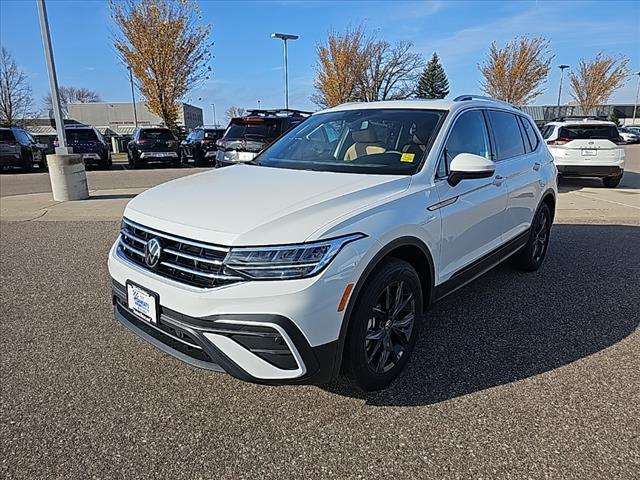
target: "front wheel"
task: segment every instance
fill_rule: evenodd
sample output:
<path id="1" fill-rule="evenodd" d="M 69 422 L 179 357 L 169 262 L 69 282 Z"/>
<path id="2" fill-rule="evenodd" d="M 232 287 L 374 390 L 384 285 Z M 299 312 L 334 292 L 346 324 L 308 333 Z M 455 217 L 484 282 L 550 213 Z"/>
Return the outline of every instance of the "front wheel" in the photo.
<path id="1" fill-rule="evenodd" d="M 550 207 L 544 202 L 539 208 L 534 218 L 527 243 L 514 257 L 517 266 L 524 271 L 536 271 L 541 265 L 547 252 L 550 235 L 550 230 L 552 221 Z"/>
<path id="2" fill-rule="evenodd" d="M 402 260 L 390 258 L 377 267 L 368 280 L 356 302 L 350 323 L 345 346 L 344 367 L 343 371 L 349 382 L 366 391 L 378 390 L 387 386 L 398 376 L 406 364 L 415 344 L 418 333 L 418 320 L 423 308 L 422 290 L 419 278 L 414 268 L 408 263 Z"/>

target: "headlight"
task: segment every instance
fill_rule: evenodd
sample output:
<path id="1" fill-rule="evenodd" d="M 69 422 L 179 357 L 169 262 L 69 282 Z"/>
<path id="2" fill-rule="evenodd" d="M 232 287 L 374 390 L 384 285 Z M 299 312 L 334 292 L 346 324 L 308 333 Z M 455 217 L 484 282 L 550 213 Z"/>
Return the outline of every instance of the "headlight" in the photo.
<path id="1" fill-rule="evenodd" d="M 289 279 L 309 277 L 318 273 L 327 265 L 346 244 L 365 237 L 363 233 L 359 233 L 336 238 L 310 243 L 295 245 L 264 247 L 246 247 L 232 248 L 224 261 L 225 270 L 230 270 L 244 275 L 253 279 Z"/>

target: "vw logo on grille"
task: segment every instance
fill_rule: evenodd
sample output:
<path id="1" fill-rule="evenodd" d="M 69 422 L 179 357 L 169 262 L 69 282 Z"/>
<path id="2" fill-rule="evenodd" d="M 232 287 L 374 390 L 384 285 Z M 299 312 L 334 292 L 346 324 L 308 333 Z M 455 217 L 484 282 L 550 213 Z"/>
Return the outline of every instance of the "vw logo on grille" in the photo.
<path id="1" fill-rule="evenodd" d="M 147 243 L 145 247 L 145 262 L 148 267 L 153 268 L 157 266 L 159 262 L 161 256 L 162 248 L 161 244 L 158 238 L 151 238 Z"/>

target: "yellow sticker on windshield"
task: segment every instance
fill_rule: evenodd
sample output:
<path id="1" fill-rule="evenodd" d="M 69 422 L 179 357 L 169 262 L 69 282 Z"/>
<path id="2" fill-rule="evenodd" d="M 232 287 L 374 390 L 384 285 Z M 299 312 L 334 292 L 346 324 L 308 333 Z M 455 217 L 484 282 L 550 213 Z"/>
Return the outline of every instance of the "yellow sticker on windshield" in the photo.
<path id="1" fill-rule="evenodd" d="M 415 154 L 411 153 L 403 153 L 401 156 L 401 162 L 411 163 L 415 162 L 414 161 Z"/>

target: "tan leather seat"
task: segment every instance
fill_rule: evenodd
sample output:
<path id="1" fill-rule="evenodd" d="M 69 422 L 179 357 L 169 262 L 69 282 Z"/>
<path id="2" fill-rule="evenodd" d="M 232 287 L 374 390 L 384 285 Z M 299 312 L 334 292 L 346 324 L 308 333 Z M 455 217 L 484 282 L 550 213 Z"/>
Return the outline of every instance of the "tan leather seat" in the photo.
<path id="1" fill-rule="evenodd" d="M 379 141 L 375 132 L 371 126 L 365 129 L 351 132 L 352 139 L 354 140 L 354 144 L 346 151 L 344 159 L 347 161 L 352 161 L 359 157 L 367 155 L 383 153 L 386 151 L 383 143 Z"/>

